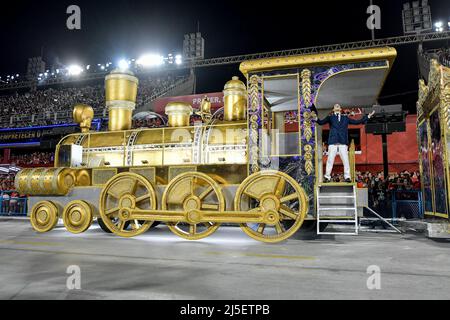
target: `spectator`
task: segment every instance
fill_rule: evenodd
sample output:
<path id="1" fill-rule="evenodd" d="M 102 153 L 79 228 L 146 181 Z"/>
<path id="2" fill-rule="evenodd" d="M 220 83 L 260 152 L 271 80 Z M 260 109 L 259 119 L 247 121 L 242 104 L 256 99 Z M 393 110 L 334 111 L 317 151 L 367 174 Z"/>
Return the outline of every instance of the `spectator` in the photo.
<path id="1" fill-rule="evenodd" d="M 104 85 L 102 84 L 79 87 L 59 88 L 49 88 L 21 94 L 16 93 L 11 95 L 0 96 L 0 101 L 1 127 L 22 127 L 57 124 L 63 123 L 72 122 L 72 109 L 75 104 L 82 103 L 92 106 L 95 112 L 103 114 L 105 109 L 105 98 Z M 143 106 L 148 103 L 154 98 L 154 94 L 158 92 L 163 92 L 171 87 L 178 81 L 187 78 L 183 77 L 178 78 L 168 75 L 164 77 L 154 78 L 149 77 L 140 79 L 136 104 L 136 107 Z M 34 121 L 30 120 L 32 114 Z M 10 117 L 14 117 L 12 123 Z"/>

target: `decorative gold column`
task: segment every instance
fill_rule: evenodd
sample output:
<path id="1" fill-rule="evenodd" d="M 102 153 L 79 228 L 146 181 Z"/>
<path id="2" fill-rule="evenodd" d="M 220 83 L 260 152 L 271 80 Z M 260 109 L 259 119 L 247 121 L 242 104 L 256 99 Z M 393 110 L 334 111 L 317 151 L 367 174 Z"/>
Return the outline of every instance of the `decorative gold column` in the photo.
<path id="1" fill-rule="evenodd" d="M 301 88 L 304 105 L 305 109 L 303 113 L 303 134 L 307 143 L 311 141 L 313 135 L 312 124 L 312 115 L 310 110 L 311 100 L 311 71 L 307 69 L 303 69 L 301 73 Z M 313 158 L 313 148 L 310 144 L 306 144 L 303 149 L 304 153 L 305 165 L 305 170 L 308 175 L 312 174 L 314 167 L 312 162 Z"/>
<path id="2" fill-rule="evenodd" d="M 258 76 L 254 75 L 250 77 L 249 93 L 250 95 L 250 109 L 251 113 L 249 121 L 250 141 L 250 168 L 250 172 L 253 173 L 259 171 L 260 169 L 258 162 L 259 153 L 258 140 L 258 118 L 259 94 L 259 81 Z"/>
<path id="3" fill-rule="evenodd" d="M 109 131 L 116 131 L 131 129 L 132 121 L 132 113 L 135 108 L 138 84 L 138 79 L 131 72 L 115 70 L 105 77 L 105 91 L 106 105 L 109 111 Z"/>

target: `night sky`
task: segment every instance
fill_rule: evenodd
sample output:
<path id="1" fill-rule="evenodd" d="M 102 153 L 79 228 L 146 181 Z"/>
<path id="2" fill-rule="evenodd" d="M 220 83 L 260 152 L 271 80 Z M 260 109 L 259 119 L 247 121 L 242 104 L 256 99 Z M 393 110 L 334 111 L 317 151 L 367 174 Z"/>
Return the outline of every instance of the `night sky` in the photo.
<path id="1" fill-rule="evenodd" d="M 182 52 L 183 34 L 197 31 L 197 21 L 205 40 L 205 57 L 213 57 L 270 51 L 370 39 L 370 32 L 366 27 L 368 0 L 350 1 L 235 1 L 177 1 L 171 0 L 119 1 L 23 1 L 17 0 L 7 5 L 3 3 L 0 12 L 0 37 L 2 45 L 0 64 L 0 76 L 12 73 L 25 73 L 28 57 L 39 55 L 43 48 L 44 59 L 50 66 L 57 58 L 63 63 L 95 64 L 110 61 L 114 63 L 121 57 L 135 58 L 145 52 L 157 52 L 162 54 Z M 417 45 L 397 47 L 399 56 L 383 91 L 383 96 L 416 90 L 418 78 L 416 56 Z M 401 11 L 404 0 L 374 0 L 374 4 L 380 5 L 382 12 L 382 29 L 375 33 L 378 38 L 402 35 Z M 225 82 L 233 75 L 239 75 L 237 64 L 224 67 L 199 69 L 197 92 L 212 92 L 222 90 Z M 431 6 L 433 21 L 441 20 L 450 21 L 450 2 L 446 0 L 428 0 Z M 66 9 L 71 3 L 81 7 L 81 30 L 67 30 L 66 25 Z M 381 100 L 386 103 L 404 102 L 412 112 L 417 95 L 412 94 Z M 445 41 L 425 45 L 429 47 L 449 46 Z"/>

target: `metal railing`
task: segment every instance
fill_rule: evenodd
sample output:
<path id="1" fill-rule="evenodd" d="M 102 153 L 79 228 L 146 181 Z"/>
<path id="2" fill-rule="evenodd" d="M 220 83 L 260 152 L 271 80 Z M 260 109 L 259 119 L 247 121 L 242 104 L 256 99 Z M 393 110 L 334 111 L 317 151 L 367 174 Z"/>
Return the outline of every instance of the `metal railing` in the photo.
<path id="1" fill-rule="evenodd" d="M 399 218 L 405 219 L 422 219 L 424 216 L 423 207 L 422 192 L 414 190 L 409 191 L 405 190 L 391 190 L 392 198 L 391 197 L 392 205 L 392 218 L 395 223 Z"/>
<path id="2" fill-rule="evenodd" d="M 21 197 L 13 195 L 14 191 L 0 191 L 0 216 L 27 216 L 27 197 Z"/>
<path id="3" fill-rule="evenodd" d="M 73 117 L 72 110 L 62 110 L 64 111 L 51 112 L 47 112 L 40 114 L 26 114 L 0 117 L 0 127 L 5 128 L 18 128 L 35 126 L 40 125 L 46 125 L 40 122 L 52 122 L 49 124 L 54 124 L 53 121 L 60 121 L 66 123 L 72 123 Z M 94 110 L 94 118 L 101 118 L 107 116 L 107 109 L 105 108 L 103 109 L 98 109 Z M 23 126 L 20 124 L 27 124 Z"/>
<path id="4" fill-rule="evenodd" d="M 395 224 L 399 222 L 399 220 L 420 219 L 424 217 L 422 198 L 422 192 L 419 190 L 394 190 L 383 192 L 383 200 L 378 197 L 379 193 L 375 195 L 373 191 L 369 190 L 369 207 L 372 208 L 384 218 L 391 221 Z"/>

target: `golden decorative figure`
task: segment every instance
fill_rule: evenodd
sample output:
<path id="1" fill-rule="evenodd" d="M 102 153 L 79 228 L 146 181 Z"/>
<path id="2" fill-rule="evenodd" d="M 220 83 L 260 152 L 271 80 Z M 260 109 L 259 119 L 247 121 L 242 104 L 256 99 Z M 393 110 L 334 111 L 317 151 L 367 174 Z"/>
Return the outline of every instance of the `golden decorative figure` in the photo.
<path id="1" fill-rule="evenodd" d="M 74 122 L 79 124 L 81 129 L 81 132 L 84 133 L 89 132 L 91 125 L 92 120 L 94 116 L 94 112 L 92 107 L 84 104 L 78 104 L 74 106 L 73 112 L 73 116 Z"/>
<path id="2" fill-rule="evenodd" d="M 234 206 L 235 211 L 240 211 L 244 210 L 246 205 L 252 200 L 257 203 L 254 207 L 249 209 L 248 213 L 255 212 L 266 212 L 267 221 L 273 221 L 273 223 L 267 223 L 251 224 L 245 223 L 241 224 L 241 229 L 252 238 L 260 241 L 273 243 L 282 241 L 293 235 L 302 226 L 308 207 L 308 201 L 304 190 L 293 178 L 286 174 L 278 171 L 260 171 L 246 178 L 240 185 L 235 195 Z M 298 209 L 292 209 L 290 204 L 298 201 Z"/>
<path id="3" fill-rule="evenodd" d="M 225 209 L 225 201 L 221 190 L 218 184 L 210 177 L 204 173 L 196 172 L 186 172 L 174 178 L 165 189 L 162 199 L 162 210 L 172 210 L 186 212 L 189 222 L 169 222 L 167 225 L 172 232 L 181 237 L 190 240 L 196 240 L 204 238 L 210 235 L 216 231 L 220 225 L 219 223 L 206 222 L 196 223 L 199 216 L 198 212 L 203 210 L 223 212 Z"/>
<path id="4" fill-rule="evenodd" d="M 202 119 L 203 122 L 208 123 L 210 122 L 212 116 L 211 111 L 211 103 L 208 97 L 205 95 L 202 100 L 200 106 L 200 115 Z"/>

